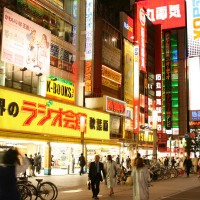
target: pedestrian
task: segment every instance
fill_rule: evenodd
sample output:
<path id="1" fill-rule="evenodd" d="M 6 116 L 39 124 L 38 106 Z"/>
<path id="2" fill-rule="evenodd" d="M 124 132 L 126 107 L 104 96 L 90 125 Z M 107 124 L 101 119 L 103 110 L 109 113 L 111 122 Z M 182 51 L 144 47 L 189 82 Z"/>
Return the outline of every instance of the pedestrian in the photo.
<path id="1" fill-rule="evenodd" d="M 23 174 L 24 178 L 25 177 L 27 176 L 26 169 Z M 28 161 L 29 159 L 26 153 L 25 155 L 24 153 L 24 156 Z M 30 164 L 30 163 L 29 162 L 29 164 Z"/>
<path id="2" fill-rule="evenodd" d="M 30 163 L 29 170 L 29 175 L 30 177 L 35 176 L 34 169 L 34 158 L 33 160 L 32 155 L 31 153 L 29 159 Z"/>
<path id="3" fill-rule="evenodd" d="M 118 168 L 118 166 L 114 160 L 113 162 L 111 155 L 108 155 L 107 157 L 107 161 L 104 165 L 105 172 L 106 174 L 106 178 L 105 180 L 108 187 L 109 189 L 110 187 L 110 191 L 109 195 L 111 196 L 113 193 L 114 195 L 114 193 L 113 189 L 115 185 L 117 172 Z"/>
<path id="4" fill-rule="evenodd" d="M 17 175 L 23 172 L 27 169 L 29 165 L 29 161 L 24 157 L 22 157 L 16 149 L 10 149 L 4 153 L 2 160 L 2 164 L 0 167 L 0 199 L 3 200 L 20 200 L 20 195 L 18 191 L 17 185 L 17 181 L 16 176 Z M 22 164 L 20 163 L 19 156 L 21 156 Z"/>
<path id="5" fill-rule="evenodd" d="M 187 174 L 187 177 L 189 177 L 190 171 L 191 166 L 192 168 L 192 162 L 189 156 L 188 155 L 184 162 L 184 166 L 186 170 Z"/>
<path id="6" fill-rule="evenodd" d="M 172 157 L 171 164 L 171 168 L 174 168 L 175 166 L 176 161 L 175 161 L 174 157 Z"/>
<path id="7" fill-rule="evenodd" d="M 74 173 L 75 161 L 74 155 L 72 153 L 72 173 Z"/>
<path id="8" fill-rule="evenodd" d="M 102 162 L 99 162 L 100 158 L 99 155 L 96 155 L 95 157 L 95 161 L 90 163 L 89 170 L 88 179 L 91 180 L 91 183 L 93 195 L 92 198 L 96 199 L 100 199 L 98 197 L 99 192 L 99 188 L 100 182 L 104 181 L 103 180 L 101 172 L 102 174 L 103 172 L 103 176 L 105 179 L 105 173 L 104 169 L 103 164 Z"/>
<path id="9" fill-rule="evenodd" d="M 196 155 L 195 156 L 193 159 L 194 172 L 196 175 L 197 171 L 198 163 L 198 159 Z"/>
<path id="10" fill-rule="evenodd" d="M 34 161 L 34 166 L 37 173 L 40 174 L 41 164 L 41 156 L 39 152 L 38 151 L 38 156 L 36 152 L 35 154 Z"/>
<path id="11" fill-rule="evenodd" d="M 148 168 L 146 167 L 142 158 L 138 158 L 136 162 L 135 168 L 134 166 L 133 169 L 133 173 L 132 171 L 133 181 L 133 199 L 136 200 L 148 200 L 149 198 L 149 194 L 148 185 L 150 181 L 150 176 L 148 170 Z"/>
<path id="12" fill-rule="evenodd" d="M 38 171 L 37 169 L 38 173 L 39 175 L 40 173 L 41 167 L 41 163 L 42 159 L 39 151 L 38 153 L 38 157 L 37 155 L 38 161 Z"/>
<path id="13" fill-rule="evenodd" d="M 51 155 L 51 166 L 54 167 L 55 163 L 54 159 L 54 155 Z"/>
<path id="14" fill-rule="evenodd" d="M 102 160 L 103 164 L 107 161 L 105 160 L 107 160 L 106 155 L 105 155 Z"/>
<path id="15" fill-rule="evenodd" d="M 120 165 L 118 164 L 120 164 L 120 159 L 119 154 L 116 159 L 116 164 Z"/>
<path id="16" fill-rule="evenodd" d="M 169 160 L 167 156 L 166 156 L 164 161 L 164 165 L 167 169 L 168 168 L 169 162 Z"/>
<path id="17" fill-rule="evenodd" d="M 83 173 L 84 175 L 83 167 L 84 169 L 85 163 L 86 165 L 85 159 L 83 155 L 83 153 L 81 153 L 81 156 L 79 158 L 80 172 L 80 177 Z"/>
<path id="18" fill-rule="evenodd" d="M 137 153 L 137 155 L 135 159 L 134 160 L 134 167 L 136 164 L 137 159 L 141 157 L 140 153 Z"/>
<path id="19" fill-rule="evenodd" d="M 129 169 L 131 168 L 130 164 L 131 166 L 131 158 L 130 160 L 129 155 L 126 160 L 126 164 L 128 170 Z"/>

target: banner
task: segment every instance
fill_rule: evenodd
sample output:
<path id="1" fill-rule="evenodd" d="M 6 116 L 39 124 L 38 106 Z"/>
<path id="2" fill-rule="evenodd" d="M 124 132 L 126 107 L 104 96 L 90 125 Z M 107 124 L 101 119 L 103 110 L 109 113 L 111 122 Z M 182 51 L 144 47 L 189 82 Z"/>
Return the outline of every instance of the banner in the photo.
<path id="1" fill-rule="evenodd" d="M 49 76 L 50 58 L 50 52 L 51 32 L 48 30 L 40 26 L 8 9 L 4 7 L 3 26 L 2 37 L 2 41 L 1 60 L 10 63 L 23 68 L 27 67 L 26 68 L 37 73 L 41 73 Z"/>
<path id="2" fill-rule="evenodd" d="M 61 103 L 53 100 L 49 101 L 49 99 L 41 97 L 34 95 L 30 95 L 12 90 L 7 90 L 2 87 L 0 89 L 0 129 L 11 131 L 28 132 L 33 133 L 37 133 L 41 135 L 52 135 L 72 137 L 80 138 L 80 118 L 81 116 L 85 117 L 85 138 L 102 139 L 110 139 L 110 115 L 106 113 L 92 110 L 80 107 L 65 103 Z"/>
<path id="3" fill-rule="evenodd" d="M 133 107 L 133 97 L 134 99 L 133 93 L 134 79 L 133 81 L 134 73 L 133 63 L 134 59 L 133 57 L 134 55 L 134 48 L 133 44 L 132 44 L 126 40 L 124 40 L 124 101 L 131 107 Z"/>

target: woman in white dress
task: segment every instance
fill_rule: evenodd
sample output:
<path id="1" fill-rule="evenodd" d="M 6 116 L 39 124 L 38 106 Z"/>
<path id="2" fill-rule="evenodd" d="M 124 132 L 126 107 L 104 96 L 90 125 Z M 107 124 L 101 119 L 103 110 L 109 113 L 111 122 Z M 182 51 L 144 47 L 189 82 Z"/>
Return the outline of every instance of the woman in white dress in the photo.
<path id="1" fill-rule="evenodd" d="M 148 182 L 150 182 L 150 176 L 148 170 L 148 169 L 145 165 L 142 158 L 138 158 L 136 162 L 136 166 L 133 169 L 132 176 L 133 174 L 133 199 L 136 200 L 148 200 L 149 198 Z"/>
<path id="2" fill-rule="evenodd" d="M 114 189 L 116 179 L 117 169 L 118 167 L 115 161 L 113 161 L 111 155 L 108 155 L 107 157 L 107 161 L 104 165 L 104 167 L 106 174 L 106 180 L 105 180 L 107 184 L 108 188 L 110 188 L 110 192 L 109 195 L 112 196 L 110 195 L 114 194 L 113 187 Z"/>

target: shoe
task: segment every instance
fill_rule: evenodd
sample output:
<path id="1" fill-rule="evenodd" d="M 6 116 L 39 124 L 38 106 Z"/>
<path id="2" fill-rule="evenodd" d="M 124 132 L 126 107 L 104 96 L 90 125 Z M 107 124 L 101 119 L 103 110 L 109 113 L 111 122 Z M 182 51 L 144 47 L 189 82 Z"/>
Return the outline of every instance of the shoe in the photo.
<path id="1" fill-rule="evenodd" d="M 100 199 L 98 197 L 94 197 L 94 199 Z"/>

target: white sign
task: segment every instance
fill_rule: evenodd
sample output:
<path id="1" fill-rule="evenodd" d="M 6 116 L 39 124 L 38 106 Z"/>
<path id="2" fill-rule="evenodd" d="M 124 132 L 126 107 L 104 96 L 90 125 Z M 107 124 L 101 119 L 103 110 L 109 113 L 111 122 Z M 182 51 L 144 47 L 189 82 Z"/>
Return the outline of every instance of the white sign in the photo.
<path id="1" fill-rule="evenodd" d="M 198 0 L 187 0 L 187 26 L 188 44 L 188 55 L 189 57 L 194 56 L 199 56 L 200 54 L 200 1 Z"/>
<path id="2" fill-rule="evenodd" d="M 189 58 L 188 60 L 189 78 L 189 110 L 200 110 L 200 102 L 199 104 L 200 98 L 200 92 L 199 88 L 200 84 L 200 59 L 199 57 L 195 57 L 193 58 Z"/>
<path id="3" fill-rule="evenodd" d="M 2 46 L 1 55 L 2 61 L 8 62 L 20 67 L 28 69 L 37 73 L 41 73 L 49 76 L 50 56 L 50 52 L 51 32 L 48 30 L 34 23 L 27 19 L 4 7 L 3 25 L 2 42 Z"/>
<path id="4" fill-rule="evenodd" d="M 86 33 L 85 50 L 85 60 L 92 60 L 93 46 L 93 20 L 94 16 L 93 13 L 94 9 L 94 5 L 93 0 L 86 0 Z"/>

